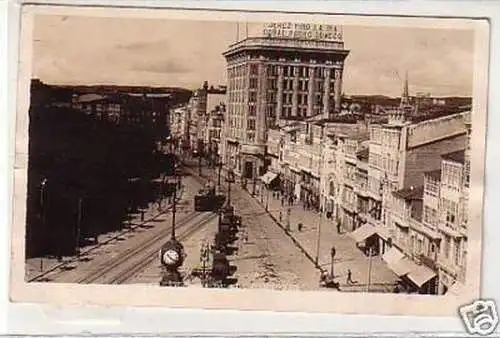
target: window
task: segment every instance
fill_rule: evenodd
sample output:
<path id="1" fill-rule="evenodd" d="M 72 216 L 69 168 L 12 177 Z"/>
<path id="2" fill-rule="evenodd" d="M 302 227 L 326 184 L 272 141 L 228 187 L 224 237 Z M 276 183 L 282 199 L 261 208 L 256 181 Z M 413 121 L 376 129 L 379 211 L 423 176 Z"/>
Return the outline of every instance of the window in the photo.
<path id="1" fill-rule="evenodd" d="M 456 202 L 448 200 L 444 198 L 443 197 L 442 202 L 443 212 L 445 213 L 446 225 L 451 227 L 454 224 L 456 224 L 457 220 L 458 205 Z"/>
<path id="2" fill-rule="evenodd" d="M 250 78 L 249 83 L 249 88 L 251 89 L 255 89 L 257 88 L 258 80 L 257 78 Z"/>
<path id="3" fill-rule="evenodd" d="M 256 114 L 256 106 L 254 105 L 249 105 L 248 108 L 248 112 L 249 116 L 255 116 Z"/>
<path id="4" fill-rule="evenodd" d="M 254 64 L 251 64 L 250 67 L 250 74 L 253 75 L 258 75 L 258 65 Z"/>
<path id="5" fill-rule="evenodd" d="M 247 141 L 250 142 L 254 142 L 255 140 L 255 133 L 253 132 L 247 132 Z"/>
<path id="6" fill-rule="evenodd" d="M 255 119 L 248 119 L 247 122 L 247 129 L 250 130 L 255 130 L 256 128 L 256 124 Z"/>
<path id="7" fill-rule="evenodd" d="M 251 103 L 255 103 L 257 99 L 257 93 L 254 91 L 250 91 L 249 94 L 249 102 Z"/>
<path id="8" fill-rule="evenodd" d="M 423 241 L 422 239 L 418 239 L 417 244 L 417 254 L 422 254 L 423 250 Z"/>
<path id="9" fill-rule="evenodd" d="M 443 246 L 444 255 L 446 259 L 449 259 L 450 253 L 451 240 L 450 236 L 446 235 L 445 234 L 444 248 Z"/>
<path id="10" fill-rule="evenodd" d="M 455 239 L 454 242 L 454 253 L 455 263 L 456 265 L 460 265 L 461 261 L 460 260 L 460 241 L 459 239 Z"/>

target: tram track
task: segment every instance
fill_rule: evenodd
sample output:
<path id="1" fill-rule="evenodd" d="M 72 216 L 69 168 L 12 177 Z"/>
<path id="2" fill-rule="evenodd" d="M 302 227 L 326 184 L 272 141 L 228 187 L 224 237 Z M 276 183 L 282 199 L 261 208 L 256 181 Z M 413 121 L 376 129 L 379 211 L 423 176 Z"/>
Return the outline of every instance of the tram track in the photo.
<path id="1" fill-rule="evenodd" d="M 89 254 L 117 240 L 127 234 L 131 233 L 145 225 L 156 220 L 160 217 L 168 213 L 172 208 L 172 204 L 166 208 L 149 218 L 137 224 L 134 224 L 120 231 L 109 238 L 95 245 L 93 245 L 86 249 L 80 251 L 80 255 L 73 257 L 55 265 L 41 273 L 27 280 L 28 282 L 32 282 L 41 281 L 45 277 L 51 275 L 59 270 L 59 273 L 61 273 L 65 267 L 69 266 L 73 263 L 77 263 L 82 256 Z"/>
<path id="2" fill-rule="evenodd" d="M 119 257 L 111 262 L 107 262 L 77 281 L 77 283 L 84 284 L 98 283 L 103 284 L 122 284 L 144 269 L 154 261 L 162 245 L 169 236 L 165 234 L 171 232 L 171 227 L 159 231 L 147 239 L 139 243 Z M 206 224 L 216 218 L 215 214 L 204 215 L 198 212 L 192 212 L 183 218 L 175 225 L 177 230 L 183 230 L 186 226 L 193 225 L 176 237 L 181 240 L 189 237 Z"/>
<path id="3" fill-rule="evenodd" d="M 54 265 L 48 269 L 28 279 L 27 282 L 32 282 L 43 281 L 46 279 L 54 280 L 59 276 L 64 275 L 67 271 L 72 269 L 72 265 L 78 264 L 83 256 L 90 254 L 119 240 L 125 235 L 132 233 L 147 224 L 158 220 L 162 216 L 169 213 L 172 209 L 173 205 L 172 203 L 162 210 L 145 220 L 135 224 L 130 225 L 122 230 L 119 231 L 105 240 L 80 251 L 80 255 L 72 257 Z M 201 186 L 204 184 L 203 180 L 193 175 L 192 177 L 195 182 Z M 181 188 L 179 200 L 180 201 L 185 189 Z M 190 217 L 190 215 L 196 215 L 196 212 L 191 212 L 185 217 Z M 177 211 L 177 215 L 184 212 Z"/>
<path id="4" fill-rule="evenodd" d="M 144 258 L 140 259 L 139 263 L 135 265 L 129 269 L 121 273 L 110 280 L 107 284 L 122 284 L 139 273 L 147 268 L 157 257 L 160 247 L 155 245 L 156 243 L 150 246 L 156 248 L 156 250 L 149 250 L 144 256 Z M 177 240 L 182 241 L 189 239 L 193 235 L 199 230 L 200 230 L 208 223 L 215 219 L 218 216 L 215 214 L 209 214 L 204 217 L 200 220 L 192 225 L 178 236 L 176 236 Z"/>

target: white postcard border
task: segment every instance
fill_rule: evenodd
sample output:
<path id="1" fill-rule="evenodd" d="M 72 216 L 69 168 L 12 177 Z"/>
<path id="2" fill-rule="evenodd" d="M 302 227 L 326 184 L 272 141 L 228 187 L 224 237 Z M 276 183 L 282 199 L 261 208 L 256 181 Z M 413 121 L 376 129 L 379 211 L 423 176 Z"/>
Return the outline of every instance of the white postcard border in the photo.
<path id="1" fill-rule="evenodd" d="M 174 289 L 135 285 L 129 286 L 117 286 L 73 285 L 38 283 L 23 283 L 24 277 L 24 223 L 27 174 L 27 115 L 31 57 L 31 35 L 33 12 L 26 6 L 25 11 L 29 17 L 28 21 L 23 22 L 18 103 L 18 111 L 16 127 L 16 149 L 14 177 L 14 203 L 12 249 L 11 299 L 15 301 L 30 301 L 69 305 L 161 306 L 215 309 L 233 309 L 286 311 L 399 315 L 440 316 L 454 315 L 458 305 L 478 296 L 475 291 L 461 299 L 446 297 L 426 296 L 383 294 L 370 294 L 323 292 L 306 292 L 258 290 L 240 290 Z M 474 96 L 473 131 L 471 182 L 483 182 L 486 121 L 488 46 L 487 25 L 477 20 L 473 25 L 468 22 L 462 25 L 468 28 L 474 27 L 477 34 L 474 79 Z M 478 290 L 480 279 L 481 230 L 471 232 L 468 243 L 474 243 L 469 249 L 468 278 L 471 289 Z M 470 217 L 474 220 L 473 227 L 481 229 L 483 185 L 472 185 L 470 204 L 474 206 Z M 464 20 L 455 19 L 443 20 L 423 19 L 424 23 L 433 26 L 453 22 L 454 27 Z M 258 16 L 263 20 L 272 16 L 273 21 L 280 20 L 281 14 L 251 14 L 245 16 L 246 21 Z M 134 10 L 138 15 L 159 16 L 159 10 Z M 350 17 L 357 25 L 370 19 L 373 23 L 374 17 Z M 415 22 L 422 19 L 406 18 L 389 18 L 392 22 L 404 20 Z M 75 11 L 80 15 L 89 13 L 94 10 L 87 8 Z M 69 13 L 67 8 L 58 7 L 50 10 Z M 216 14 L 219 19 L 226 18 L 228 11 Z M 343 16 L 339 23 L 345 25 L 349 19 Z M 107 11 L 117 11 L 117 9 L 100 9 L 96 12 Z M 186 11 L 185 15 L 193 16 L 193 11 Z M 299 14 L 296 21 L 303 21 L 303 17 Z M 198 14 L 197 18 L 211 17 Z M 324 16 L 320 14 L 318 21 Z M 124 10 L 130 15 L 130 10 Z"/>

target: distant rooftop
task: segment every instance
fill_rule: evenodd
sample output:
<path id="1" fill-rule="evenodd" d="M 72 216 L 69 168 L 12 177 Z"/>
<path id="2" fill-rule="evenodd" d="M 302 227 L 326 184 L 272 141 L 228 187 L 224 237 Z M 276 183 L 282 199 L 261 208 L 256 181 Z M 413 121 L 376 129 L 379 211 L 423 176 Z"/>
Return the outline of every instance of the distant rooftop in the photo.
<path id="1" fill-rule="evenodd" d="M 459 163 L 463 164 L 465 160 L 465 152 L 464 150 L 461 150 L 453 152 L 443 155 L 442 154 L 442 158 L 445 160 L 448 160 Z"/>
<path id="2" fill-rule="evenodd" d="M 415 200 L 421 200 L 423 197 L 423 186 L 414 187 L 412 186 L 407 188 L 406 188 L 396 191 L 393 192 L 393 195 L 406 200 L 408 201 Z"/>
<path id="3" fill-rule="evenodd" d="M 82 95 L 77 98 L 77 102 L 81 103 L 85 103 L 103 100 L 107 98 L 106 96 L 95 94 L 86 94 Z"/>

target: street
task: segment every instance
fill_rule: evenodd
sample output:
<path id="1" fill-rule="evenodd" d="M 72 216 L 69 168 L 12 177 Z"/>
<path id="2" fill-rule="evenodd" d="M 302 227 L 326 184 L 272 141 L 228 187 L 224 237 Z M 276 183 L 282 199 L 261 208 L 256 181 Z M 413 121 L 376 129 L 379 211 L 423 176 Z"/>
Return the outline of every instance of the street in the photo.
<path id="1" fill-rule="evenodd" d="M 235 246 L 235 253 L 228 257 L 231 265 L 237 267 L 233 277 L 236 281 L 235 286 L 241 288 L 262 288 L 280 290 L 314 290 L 320 288 L 320 276 L 322 271 L 331 271 L 330 249 L 334 244 L 338 252 L 334 261 L 335 277 L 340 284 L 340 291 L 363 291 L 390 292 L 397 278 L 384 264 L 379 257 L 373 257 L 371 264 L 346 234 L 336 234 L 328 220 L 323 220 L 322 231 L 320 238 L 319 261 L 316 266 L 318 215 L 299 206 L 291 206 L 289 219 L 279 199 L 275 198 L 257 185 L 257 193 L 253 196 L 236 183 L 231 185 L 231 202 L 237 215 L 242 216 L 242 223 Z M 71 283 L 128 284 L 143 284 L 158 285 L 162 275 L 162 268 L 157 254 L 161 246 L 169 237 L 172 219 L 171 209 L 159 212 L 155 203 L 145 212 L 145 222 L 139 223 L 139 215 L 134 216 L 132 228 L 120 233 L 110 233 L 99 238 L 99 245 L 85 249 L 78 258 L 66 258 L 63 264 L 48 260 L 32 259 L 27 262 L 27 279 Z M 203 244 L 212 243 L 217 232 L 218 217 L 213 212 L 193 212 L 193 198 L 202 185 L 208 181 L 217 182 L 217 170 L 202 167 L 200 178 L 198 168 L 192 164 L 185 168 L 188 175 L 183 178 L 182 194 L 177 206 L 176 230 L 186 253 L 185 261 L 179 270 L 187 286 L 200 286 L 200 280 L 192 275 L 193 271 L 200 268 L 200 251 Z M 227 196 L 228 190 L 226 179 L 222 176 L 220 191 Z M 352 283 L 347 283 L 347 269 L 352 271 Z M 297 230 L 297 223 L 304 223 L 304 229 Z M 290 230 L 285 229 L 290 223 Z M 40 268 L 47 272 L 42 274 Z"/>

